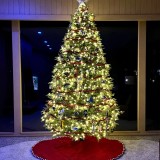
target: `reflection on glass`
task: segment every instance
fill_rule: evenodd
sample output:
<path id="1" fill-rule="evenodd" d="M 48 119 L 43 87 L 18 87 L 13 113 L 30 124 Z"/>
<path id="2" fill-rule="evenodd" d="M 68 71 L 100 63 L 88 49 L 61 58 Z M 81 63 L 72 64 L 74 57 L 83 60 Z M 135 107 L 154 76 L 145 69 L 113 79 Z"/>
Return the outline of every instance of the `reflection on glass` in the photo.
<path id="1" fill-rule="evenodd" d="M 49 87 L 48 83 L 51 81 L 52 71 L 54 64 L 56 64 L 55 58 L 59 52 L 64 36 L 67 32 L 67 29 L 69 25 L 69 22 L 27 22 L 23 21 L 21 24 L 21 40 L 22 74 L 22 82 L 23 104 L 23 131 L 41 131 L 45 130 L 41 121 L 41 112 L 46 102 L 47 98 L 46 96 L 49 92 Z M 122 110 L 126 112 L 120 117 L 119 124 L 117 130 L 137 130 L 137 33 L 137 22 L 97 22 L 97 26 L 100 33 L 106 54 L 106 59 L 109 64 L 111 64 L 111 69 L 110 73 L 113 78 L 115 86 L 114 90 L 115 96 Z"/>
<path id="2" fill-rule="evenodd" d="M 32 76 L 33 84 L 34 90 L 37 91 L 38 91 L 38 77 L 36 76 Z"/>
<path id="3" fill-rule="evenodd" d="M 9 21 L 0 21 L 0 76 L 1 74 L 0 83 L 0 132 L 13 132 L 14 130 L 14 123 L 13 102 L 13 83 L 12 56 L 12 39 L 11 22 Z"/>
<path id="4" fill-rule="evenodd" d="M 160 21 L 154 21 L 150 22 L 147 22 L 147 50 L 146 69 L 146 130 L 160 130 L 160 115 L 159 117 L 160 111 Z"/>
<path id="5" fill-rule="evenodd" d="M 111 69 L 110 73 L 112 78 L 113 78 L 114 86 L 115 86 L 113 91 L 115 94 L 115 98 L 116 98 L 121 110 L 125 111 L 124 112 L 120 117 L 119 124 L 116 130 L 121 131 L 133 131 L 137 130 L 137 55 L 138 33 L 138 26 L 137 22 L 97 22 L 97 27 L 99 27 L 100 35 L 101 33 L 102 42 L 106 55 L 106 61 L 111 65 Z"/>
<path id="6" fill-rule="evenodd" d="M 45 131 L 44 125 L 41 121 L 41 112 L 45 105 L 47 99 L 47 95 L 49 92 L 49 84 L 48 84 L 51 80 L 52 73 L 52 69 L 55 63 L 55 58 L 57 55 L 62 44 L 63 37 L 67 31 L 66 30 L 68 26 L 68 22 L 27 22 L 23 21 L 20 26 L 21 26 L 21 47 L 22 69 L 22 104 L 23 108 L 22 128 L 24 132 L 37 131 Z"/>

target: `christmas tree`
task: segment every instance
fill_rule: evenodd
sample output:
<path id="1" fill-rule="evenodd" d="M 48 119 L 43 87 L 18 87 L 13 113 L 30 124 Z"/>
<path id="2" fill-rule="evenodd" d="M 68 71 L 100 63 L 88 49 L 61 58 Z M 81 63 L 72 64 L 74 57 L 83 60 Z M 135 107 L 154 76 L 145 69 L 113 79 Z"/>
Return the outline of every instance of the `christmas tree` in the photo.
<path id="1" fill-rule="evenodd" d="M 110 69 L 110 65 L 106 63 L 105 54 L 103 51 L 103 46 L 101 42 L 100 34 L 97 29 L 96 25 L 94 22 L 94 14 L 89 12 L 86 3 L 81 0 L 78 8 L 73 16 L 67 32 L 64 38 L 64 43 L 61 47 L 60 52 L 57 58 L 57 64 L 54 66 L 52 78 L 51 82 L 49 83 L 51 91 L 48 95 L 48 100 L 46 106 L 42 112 L 42 121 L 44 121 L 45 127 L 53 133 L 53 136 L 70 136 L 74 140 L 85 139 L 85 136 L 88 135 L 94 136 L 98 139 L 105 137 L 114 130 L 117 124 L 118 117 L 121 113 L 116 101 L 112 92 L 113 87 L 114 87 L 112 78 L 111 78 L 109 73 Z"/>

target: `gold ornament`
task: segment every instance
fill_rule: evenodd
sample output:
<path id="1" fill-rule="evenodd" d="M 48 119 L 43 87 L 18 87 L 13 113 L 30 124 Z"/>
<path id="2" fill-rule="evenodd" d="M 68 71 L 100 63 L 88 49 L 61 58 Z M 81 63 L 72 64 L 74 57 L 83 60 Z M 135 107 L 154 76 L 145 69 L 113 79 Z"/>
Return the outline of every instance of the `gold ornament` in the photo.
<path id="1" fill-rule="evenodd" d="M 77 28 L 74 24 L 73 26 L 72 24 L 71 29 L 76 30 Z"/>
<path id="2" fill-rule="evenodd" d="M 90 21 L 94 21 L 95 19 L 94 15 L 90 15 L 89 18 Z"/>
<path id="3" fill-rule="evenodd" d="M 61 128 L 65 127 L 64 126 L 64 120 L 61 120 Z"/>
<path id="4" fill-rule="evenodd" d="M 51 106 L 53 105 L 52 101 L 48 101 L 48 105 Z"/>

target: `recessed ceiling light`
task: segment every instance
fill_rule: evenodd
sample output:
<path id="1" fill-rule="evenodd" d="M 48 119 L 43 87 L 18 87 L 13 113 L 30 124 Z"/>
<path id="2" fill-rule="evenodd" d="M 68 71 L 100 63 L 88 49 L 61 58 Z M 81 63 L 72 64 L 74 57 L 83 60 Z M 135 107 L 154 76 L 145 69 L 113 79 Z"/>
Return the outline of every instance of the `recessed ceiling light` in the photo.
<path id="1" fill-rule="evenodd" d="M 51 45 L 48 44 L 47 46 L 49 47 Z"/>
<path id="2" fill-rule="evenodd" d="M 45 43 L 47 43 L 46 39 L 44 42 Z"/>
<path id="3" fill-rule="evenodd" d="M 38 31 L 38 34 L 41 35 L 43 33 L 40 31 Z"/>
<path id="4" fill-rule="evenodd" d="M 49 50 L 52 50 L 52 48 L 49 48 Z"/>

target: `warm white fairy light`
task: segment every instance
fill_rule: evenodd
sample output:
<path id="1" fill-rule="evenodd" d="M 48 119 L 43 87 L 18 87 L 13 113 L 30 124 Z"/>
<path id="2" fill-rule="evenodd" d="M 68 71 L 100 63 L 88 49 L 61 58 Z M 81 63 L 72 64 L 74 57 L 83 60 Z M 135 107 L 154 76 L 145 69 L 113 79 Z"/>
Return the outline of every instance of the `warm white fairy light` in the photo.
<path id="1" fill-rule="evenodd" d="M 53 70 L 52 80 L 49 84 L 52 91 L 48 94 L 48 98 L 50 99 L 46 105 L 47 106 L 42 112 L 42 121 L 44 121 L 46 128 L 52 132 L 53 136 L 63 136 L 68 135 L 75 140 L 84 139 L 86 134 L 88 135 L 92 135 L 100 139 L 104 137 L 114 129 L 117 124 L 116 122 L 120 113 L 118 106 L 115 99 L 114 100 L 112 92 L 113 84 L 112 79 L 109 75 L 110 65 L 106 63 L 102 47 L 100 36 L 94 23 L 94 15 L 88 11 L 86 4 L 85 5 L 86 0 L 77 0 L 82 5 L 79 5 L 78 9 L 72 18 L 72 22 L 64 39 L 64 43 L 60 49 L 61 54 L 56 58 L 57 62 Z"/>

